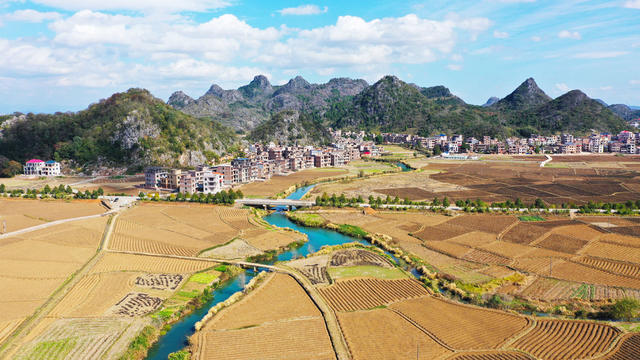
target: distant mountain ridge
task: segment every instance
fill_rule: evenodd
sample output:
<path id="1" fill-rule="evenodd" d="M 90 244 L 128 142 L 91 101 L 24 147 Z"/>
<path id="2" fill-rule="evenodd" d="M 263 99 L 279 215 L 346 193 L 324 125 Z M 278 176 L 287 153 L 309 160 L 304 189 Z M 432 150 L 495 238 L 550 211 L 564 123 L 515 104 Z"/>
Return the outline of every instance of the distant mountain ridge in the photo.
<path id="1" fill-rule="evenodd" d="M 345 78 L 335 78 L 324 84 L 311 84 L 299 75 L 282 86 L 273 86 L 265 76 L 257 75 L 248 85 L 242 86 L 235 90 L 225 90 L 214 84 L 204 95 L 197 99 L 193 99 L 180 91 L 175 92 L 169 99 L 168 104 L 175 108 L 193 116 L 210 118 L 239 130 L 251 130 L 261 123 L 269 119 L 271 115 L 284 110 L 292 110 L 308 112 L 322 112 L 326 110 L 331 102 L 360 93 L 368 84 L 363 80 L 356 80 Z"/>
<path id="2" fill-rule="evenodd" d="M 293 110 L 302 114 L 304 119 L 312 118 L 323 126 L 384 131 L 410 132 L 425 135 L 441 132 L 456 132 L 472 135 L 506 136 L 569 131 L 584 133 L 591 131 L 616 131 L 625 127 L 624 121 L 636 112 L 630 109 L 623 114 L 617 105 L 607 106 L 604 102 L 590 99 L 583 93 L 570 92 L 552 100 L 537 84 L 533 78 L 528 78 L 512 92 L 503 98 L 492 97 L 482 106 L 474 106 L 466 103 L 443 85 L 424 87 L 404 82 L 394 76 L 386 76 L 371 86 L 363 80 L 343 78 L 333 79 L 324 84 L 312 84 L 298 75 L 283 85 L 273 86 L 264 75 L 257 75 L 250 83 L 235 90 L 224 90 L 215 84 L 200 98 L 194 99 L 179 91 L 171 95 L 168 104 L 190 115 L 208 118 L 242 131 L 250 131 L 284 110 Z"/>

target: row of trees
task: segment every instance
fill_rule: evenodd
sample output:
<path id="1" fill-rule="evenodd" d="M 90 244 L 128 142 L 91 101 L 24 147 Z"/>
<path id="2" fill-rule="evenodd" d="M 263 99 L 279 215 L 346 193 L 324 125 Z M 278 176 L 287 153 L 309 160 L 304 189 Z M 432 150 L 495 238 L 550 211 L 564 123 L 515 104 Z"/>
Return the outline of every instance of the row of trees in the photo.
<path id="1" fill-rule="evenodd" d="M 182 193 L 172 194 L 164 198 L 160 197 L 158 193 L 152 194 L 146 194 L 143 192 L 139 192 L 139 197 L 144 200 L 155 201 L 184 202 L 193 202 L 211 204 L 233 204 L 236 199 L 240 199 L 244 197 L 243 193 L 239 190 L 235 191 L 231 189 L 227 191 L 223 190 L 214 194 L 206 194 L 196 193 L 192 194 L 186 193 Z"/>

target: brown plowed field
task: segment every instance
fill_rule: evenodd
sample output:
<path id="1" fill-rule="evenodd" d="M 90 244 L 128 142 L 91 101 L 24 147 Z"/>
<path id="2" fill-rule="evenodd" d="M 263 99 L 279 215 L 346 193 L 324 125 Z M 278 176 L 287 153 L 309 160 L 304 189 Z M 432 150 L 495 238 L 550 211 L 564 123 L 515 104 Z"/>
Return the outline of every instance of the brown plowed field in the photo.
<path id="1" fill-rule="evenodd" d="M 431 297 L 423 297 L 396 303 L 389 307 L 398 311 L 414 321 L 442 341 L 453 348 L 461 350 L 472 350 L 493 349 L 497 348 L 507 340 L 528 326 L 530 321 L 523 317 L 500 312 L 452 303 Z"/>
<path id="2" fill-rule="evenodd" d="M 518 349 L 525 351 L 541 359 L 547 360 L 576 359 L 588 358 L 605 352 L 621 331 L 609 326 L 590 322 L 538 319 L 534 329 L 515 342 L 513 346 Z"/>
<path id="3" fill-rule="evenodd" d="M 133 271 L 155 273 L 189 273 L 199 271 L 216 266 L 216 264 L 208 261 L 188 260 L 150 256 L 128 254 L 106 253 L 103 257 L 92 269 L 91 273 L 111 272 L 122 271 Z"/>
<path id="4" fill-rule="evenodd" d="M 424 189 L 413 187 L 407 187 L 405 188 L 396 188 L 378 189 L 374 189 L 374 191 L 379 193 L 393 197 L 398 197 L 401 199 L 407 198 L 413 201 L 420 200 L 432 199 L 439 194 L 433 192 L 424 190 Z"/>
<path id="5" fill-rule="evenodd" d="M 515 268 L 529 272 L 543 275 L 548 276 L 550 271 L 550 263 L 553 270 L 560 264 L 565 261 L 560 259 L 555 258 L 551 259 L 548 257 L 524 257 L 522 258 L 518 258 L 513 265 Z"/>
<path id="6" fill-rule="evenodd" d="M 471 248 L 461 245 L 454 243 L 442 241 L 425 241 L 424 245 L 429 248 L 448 255 L 455 257 L 462 258 L 466 254 L 472 250 Z"/>
<path id="7" fill-rule="evenodd" d="M 546 228 L 539 226 L 534 225 L 530 223 L 519 223 L 512 228 L 503 235 L 502 240 L 518 244 L 529 244 L 539 238 L 550 230 Z"/>
<path id="8" fill-rule="evenodd" d="M 17 319 L 4 321 L 0 321 L 0 343 L 2 343 L 20 324 L 23 320 L 22 317 L 21 319 Z"/>
<path id="9" fill-rule="evenodd" d="M 191 338 L 193 359 L 218 359 L 241 360 L 251 359 L 272 360 L 319 360 L 336 359 L 324 322 L 320 317 L 311 319 L 299 319 L 269 323 L 261 326 L 220 331 L 199 331 Z"/>
<path id="10" fill-rule="evenodd" d="M 640 264 L 634 264 L 603 259 L 602 258 L 586 257 L 582 257 L 577 260 L 583 264 L 614 273 L 616 274 L 634 277 L 640 277 Z"/>
<path id="11" fill-rule="evenodd" d="M 338 317 L 341 329 L 348 344 L 349 349 L 353 359 L 358 360 L 416 359 L 416 355 L 420 353 L 418 359 L 428 360 L 437 358 L 451 352 L 428 336 L 416 327 L 397 314 L 387 309 L 378 309 L 370 311 L 362 311 L 338 313 Z"/>
<path id="12" fill-rule="evenodd" d="M 426 290 L 416 281 L 411 279 L 387 280 L 364 278 L 338 281 L 330 286 L 318 289 L 318 290 L 335 311 L 346 311 L 363 310 L 372 308 L 405 299 L 409 299 L 427 295 Z"/>
<path id="13" fill-rule="evenodd" d="M 458 226 L 445 223 L 434 226 L 427 226 L 421 231 L 413 234 L 415 236 L 424 241 L 437 241 L 446 240 L 467 233 L 469 230 L 459 226 Z"/>
<path id="14" fill-rule="evenodd" d="M 576 238 L 563 235 L 556 234 L 552 234 L 541 241 L 537 243 L 536 247 L 537 246 L 551 250 L 556 251 L 563 252 L 571 254 L 575 254 L 587 244 L 587 241 Z"/>
<path id="15" fill-rule="evenodd" d="M 535 360 L 534 358 L 524 353 L 517 352 L 513 351 L 492 351 L 490 352 L 476 352 L 464 353 L 456 354 L 446 359 L 448 360 Z"/>
<path id="16" fill-rule="evenodd" d="M 447 224 L 460 226 L 469 229 L 476 231 L 482 231 L 488 233 L 498 234 L 517 221 L 517 218 L 512 216 L 488 215 L 463 215 L 455 218 L 447 222 Z"/>
<path id="17" fill-rule="evenodd" d="M 631 288 L 636 289 L 640 289 L 640 279 L 625 276 L 617 275 L 590 267 L 571 262 L 563 262 L 553 266 L 552 276 L 562 279 L 579 282 L 583 282 L 588 281 L 588 283 Z"/>
<path id="18" fill-rule="evenodd" d="M 308 317 L 320 317 L 321 313 L 302 288 L 291 276 L 283 274 L 275 274 L 270 277 L 257 289 L 253 291 L 246 297 L 236 304 L 217 315 L 205 325 L 204 330 L 211 330 L 236 329 L 249 326 L 253 326 L 268 322 L 280 321 L 284 319 Z"/>
<path id="19" fill-rule="evenodd" d="M 640 359 L 640 334 L 629 334 L 622 339 L 618 344 L 614 350 L 607 356 L 602 359 L 604 360 L 635 360 Z"/>

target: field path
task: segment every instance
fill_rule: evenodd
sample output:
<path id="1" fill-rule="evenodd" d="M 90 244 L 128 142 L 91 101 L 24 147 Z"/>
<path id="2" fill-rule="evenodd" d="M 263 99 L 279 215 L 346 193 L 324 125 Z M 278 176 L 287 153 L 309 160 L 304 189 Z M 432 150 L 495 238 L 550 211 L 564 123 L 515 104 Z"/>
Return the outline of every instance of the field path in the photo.
<path id="1" fill-rule="evenodd" d="M 53 221 L 31 227 L 26 228 L 7 233 L 0 235 L 0 239 L 2 239 L 42 229 L 62 224 L 64 223 L 77 221 L 90 219 L 109 215 L 112 212 L 108 212 L 100 214 L 91 215 L 80 217 L 65 219 Z"/>
<path id="2" fill-rule="evenodd" d="M 44 304 L 39 307 L 33 314 L 20 324 L 12 334 L 8 337 L 0 348 L 0 359 L 10 359 L 19 348 L 22 343 L 23 338 L 40 322 L 40 320 L 47 316 L 64 297 L 95 265 L 101 259 L 104 254 L 104 247 L 108 240 L 115 222 L 117 215 L 109 220 L 103 233 L 103 237 L 95 255 L 78 270 L 74 273 L 57 288 Z M 105 215 L 103 214 L 78 218 L 61 220 L 62 222 L 75 221 L 75 220 L 92 218 Z M 42 225 L 50 225 L 50 223 Z"/>

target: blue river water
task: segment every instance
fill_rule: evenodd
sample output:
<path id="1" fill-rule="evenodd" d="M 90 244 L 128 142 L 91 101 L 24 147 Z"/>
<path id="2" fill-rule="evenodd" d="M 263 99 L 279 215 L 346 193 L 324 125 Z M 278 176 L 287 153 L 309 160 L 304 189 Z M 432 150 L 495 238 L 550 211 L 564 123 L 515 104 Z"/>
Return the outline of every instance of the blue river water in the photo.
<path id="1" fill-rule="evenodd" d="M 234 293 L 243 289 L 245 284 L 251 280 L 257 274 L 250 269 L 227 281 L 215 290 L 213 299 L 200 308 L 174 324 L 168 332 L 157 341 L 155 345 L 151 348 L 147 357 L 148 360 L 166 360 L 169 354 L 183 349 L 187 344 L 187 338 L 195 333 L 194 324 L 202 319 L 210 308 L 230 297 Z M 287 227 L 301 232 L 307 235 L 309 241 L 299 248 L 294 248 L 279 254 L 276 259 L 265 263 L 272 263 L 276 261 L 286 261 L 318 251 L 323 245 L 338 245 L 353 242 L 367 244 L 365 241 L 344 235 L 330 230 L 318 228 L 311 228 L 298 225 L 291 221 L 281 212 L 274 212 L 263 219 L 271 224 L 280 227 Z M 314 185 L 298 189 L 287 198 L 291 199 L 301 199 Z"/>

